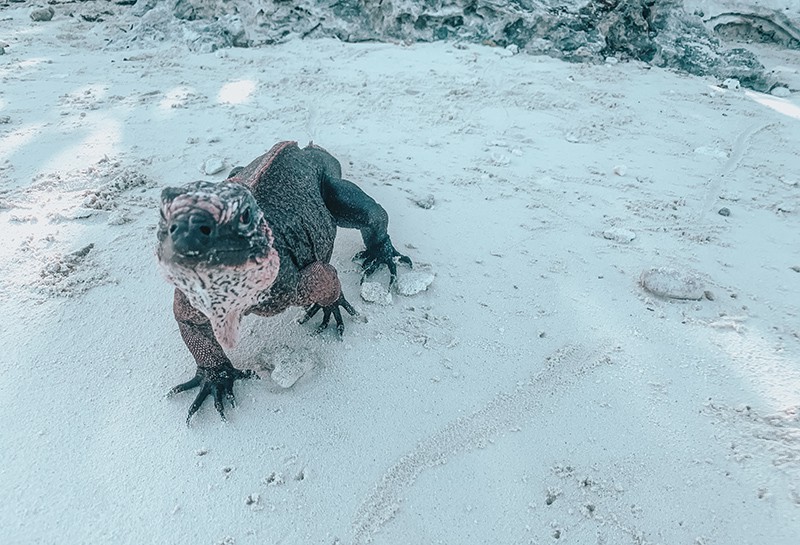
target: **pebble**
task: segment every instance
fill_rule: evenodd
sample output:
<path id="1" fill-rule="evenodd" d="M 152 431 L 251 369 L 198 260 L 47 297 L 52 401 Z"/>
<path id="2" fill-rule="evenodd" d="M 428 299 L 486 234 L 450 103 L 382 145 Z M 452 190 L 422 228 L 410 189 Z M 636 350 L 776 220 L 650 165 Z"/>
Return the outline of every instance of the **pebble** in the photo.
<path id="1" fill-rule="evenodd" d="M 66 219 L 73 220 L 89 218 L 97 213 L 98 210 L 84 207 L 79 207 L 65 214 Z"/>
<path id="2" fill-rule="evenodd" d="M 739 80 L 734 78 L 729 78 L 724 80 L 720 86 L 732 90 L 736 90 L 740 89 L 741 85 Z"/>
<path id="3" fill-rule="evenodd" d="M 225 169 L 225 163 L 220 157 L 212 156 L 207 158 L 203 165 L 202 170 L 206 175 L 213 175 L 219 173 Z"/>
<path id="4" fill-rule="evenodd" d="M 519 47 L 515 44 L 509 44 L 505 49 L 511 53 L 513 55 L 515 55 L 519 53 Z"/>
<path id="5" fill-rule="evenodd" d="M 375 282 L 363 282 L 361 285 L 361 296 L 364 301 L 372 303 L 376 303 L 382 305 L 392 305 L 392 295 L 381 283 Z"/>
<path id="6" fill-rule="evenodd" d="M 636 234 L 632 231 L 623 228 L 617 227 L 612 227 L 607 229 L 602 232 L 602 236 L 606 239 L 625 244 L 632 242 L 636 238 Z"/>
<path id="7" fill-rule="evenodd" d="M 774 96 L 783 98 L 791 95 L 791 92 L 789 88 L 781 86 L 771 89 L 770 93 Z"/>
<path id="8" fill-rule="evenodd" d="M 30 18 L 34 21 L 39 22 L 44 22 L 52 20 L 54 14 L 54 10 L 50 5 L 45 7 L 36 7 L 31 10 L 29 14 Z"/>
<path id="9" fill-rule="evenodd" d="M 115 210 L 109 214 L 107 221 L 108 225 L 122 225 L 131 221 L 131 219 L 125 210 Z"/>
<path id="10" fill-rule="evenodd" d="M 616 57 L 610 56 L 605 58 L 605 63 L 611 65 L 615 65 L 619 63 L 619 61 Z"/>
<path id="11" fill-rule="evenodd" d="M 279 362 L 275 367 L 270 374 L 270 378 L 278 385 L 286 390 L 291 387 L 313 367 L 313 362 L 307 359 L 301 358 L 295 361 L 288 360 Z"/>
<path id="12" fill-rule="evenodd" d="M 409 271 L 398 276 L 395 286 L 398 294 L 405 296 L 412 296 L 426 290 L 431 285 L 435 278 L 435 274 L 429 271 Z"/>
<path id="13" fill-rule="evenodd" d="M 616 165 L 613 170 L 614 174 L 618 175 L 619 176 L 624 176 L 627 172 L 627 167 L 624 165 Z"/>
<path id="14" fill-rule="evenodd" d="M 729 208 L 725 207 L 719 209 L 718 214 L 726 217 L 731 215 L 731 212 Z"/>
<path id="15" fill-rule="evenodd" d="M 415 204 L 421 208 L 426 209 L 430 209 L 434 207 L 435 203 L 435 199 L 434 195 L 430 194 L 425 197 L 414 200 Z"/>
<path id="16" fill-rule="evenodd" d="M 693 150 L 695 153 L 706 156 L 724 159 L 728 157 L 728 153 L 725 151 L 720 149 L 701 146 Z"/>
<path id="17" fill-rule="evenodd" d="M 702 279 L 689 272 L 685 272 L 663 267 L 650 269 L 643 272 L 640 277 L 640 283 L 643 288 L 658 296 L 675 299 L 686 300 L 699 300 L 704 298 L 707 290 Z"/>

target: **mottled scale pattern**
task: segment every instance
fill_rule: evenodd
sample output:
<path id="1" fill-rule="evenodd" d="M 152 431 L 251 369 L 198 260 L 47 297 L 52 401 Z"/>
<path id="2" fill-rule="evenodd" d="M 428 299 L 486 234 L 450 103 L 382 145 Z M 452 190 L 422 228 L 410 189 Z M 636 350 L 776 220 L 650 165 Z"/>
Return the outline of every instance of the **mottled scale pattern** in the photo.
<path id="1" fill-rule="evenodd" d="M 202 264 L 194 267 L 187 267 L 172 263 L 164 266 L 165 275 L 185 296 L 194 308 L 198 309 L 210 320 L 214 335 L 223 347 L 230 348 L 236 345 L 241 317 L 247 310 L 260 304 L 268 297 L 268 291 L 277 278 L 280 263 L 277 251 L 271 250 L 266 257 L 254 259 L 240 266 L 210 267 Z"/>

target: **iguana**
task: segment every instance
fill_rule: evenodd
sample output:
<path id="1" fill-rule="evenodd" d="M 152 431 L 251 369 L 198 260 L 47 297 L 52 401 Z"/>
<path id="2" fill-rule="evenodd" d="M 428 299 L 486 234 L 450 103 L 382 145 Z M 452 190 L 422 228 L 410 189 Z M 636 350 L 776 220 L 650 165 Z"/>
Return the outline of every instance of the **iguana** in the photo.
<path id="1" fill-rule="evenodd" d="M 295 142 L 280 142 L 245 167 L 236 167 L 222 183 L 199 181 L 162 190 L 157 255 L 164 274 L 175 287 L 173 309 L 183 339 L 198 364 L 194 378 L 171 389 L 170 396 L 199 386 L 199 392 L 188 411 L 187 423 L 209 395 L 224 421 L 224 398 L 234 406 L 233 381 L 254 376 L 253 372 L 236 369 L 223 351 L 236 345 L 242 315 L 274 316 L 295 305 L 307 308 L 301 324 L 322 310 L 324 315 L 318 330 L 326 328 L 333 315 L 340 336 L 344 329 L 340 307 L 353 316 L 357 312 L 345 298 L 335 269 L 330 263 L 337 227 L 360 229 L 365 248 L 355 256 L 363 261 L 363 279 L 385 264 L 389 267 L 391 287 L 397 275 L 396 261 L 412 266 L 410 258 L 397 252 L 387 232 L 388 216 L 385 210 L 355 184 L 342 178 L 340 162 L 322 148 L 313 144 L 301 149 Z"/>

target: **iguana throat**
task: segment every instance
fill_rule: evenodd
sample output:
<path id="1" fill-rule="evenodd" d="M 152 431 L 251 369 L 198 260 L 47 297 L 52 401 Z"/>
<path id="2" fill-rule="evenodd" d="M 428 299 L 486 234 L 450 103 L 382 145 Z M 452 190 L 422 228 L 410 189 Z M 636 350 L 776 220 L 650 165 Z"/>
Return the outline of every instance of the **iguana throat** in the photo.
<path id="1" fill-rule="evenodd" d="M 210 321 L 216 338 L 224 348 L 233 348 L 238 341 L 241 318 L 244 312 L 259 303 L 266 295 L 277 277 L 280 263 L 277 251 L 270 247 L 268 254 L 262 257 L 257 257 L 239 266 L 209 266 L 203 263 L 191 266 L 161 261 L 162 269 L 167 279 L 186 295 L 192 305 L 203 313 Z"/>

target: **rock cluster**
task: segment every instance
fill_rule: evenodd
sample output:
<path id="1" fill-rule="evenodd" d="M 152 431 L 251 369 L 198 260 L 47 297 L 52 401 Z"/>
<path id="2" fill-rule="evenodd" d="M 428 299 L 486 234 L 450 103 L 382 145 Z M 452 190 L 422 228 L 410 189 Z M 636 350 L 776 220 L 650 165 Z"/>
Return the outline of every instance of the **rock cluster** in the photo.
<path id="1" fill-rule="evenodd" d="M 575 62 L 602 62 L 608 59 L 642 61 L 655 66 L 671 68 L 697 75 L 738 80 L 742 86 L 767 92 L 778 84 L 749 49 L 731 46 L 725 39 L 737 44 L 771 39 L 779 47 L 800 48 L 800 31 L 782 11 L 757 8 L 707 14 L 700 8 L 689 11 L 684 7 L 703 0 L 613 0 L 341 0 L 321 3 L 316 0 L 172 0 L 165 2 L 138 0 L 125 14 L 134 19 L 131 31 L 126 32 L 125 40 L 175 40 L 185 42 L 193 50 L 206 52 L 226 47 L 246 47 L 278 43 L 298 38 L 333 37 L 347 42 L 374 41 L 411 42 L 446 40 L 487 44 L 533 54 L 544 54 Z"/>

